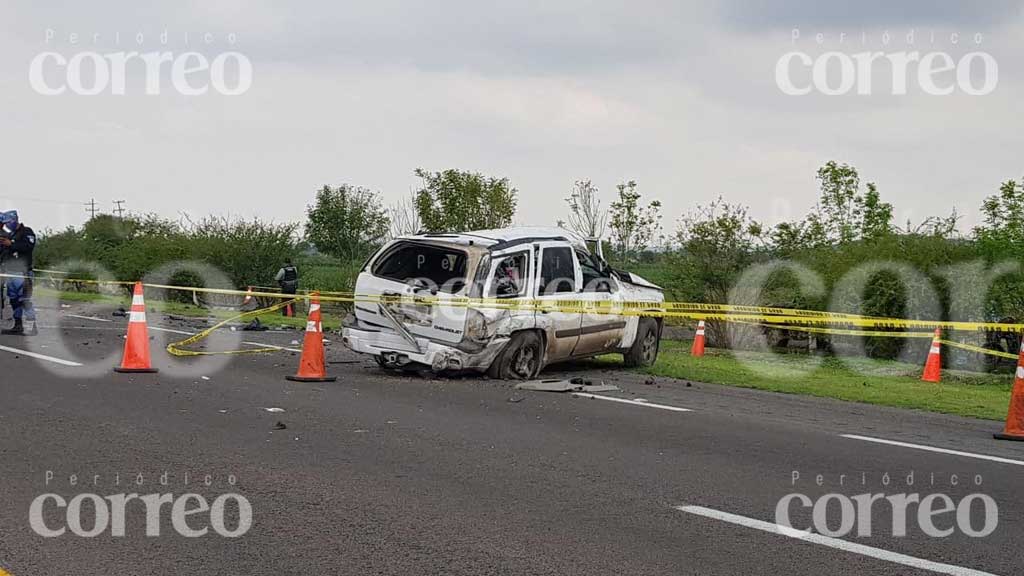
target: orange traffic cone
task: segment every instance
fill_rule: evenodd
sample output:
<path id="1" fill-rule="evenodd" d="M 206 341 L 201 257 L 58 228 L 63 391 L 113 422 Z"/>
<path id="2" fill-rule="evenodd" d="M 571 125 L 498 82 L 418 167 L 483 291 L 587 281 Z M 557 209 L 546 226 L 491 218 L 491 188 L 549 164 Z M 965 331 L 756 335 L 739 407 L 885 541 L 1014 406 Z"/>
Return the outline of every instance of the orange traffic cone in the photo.
<path id="1" fill-rule="evenodd" d="M 1022 342 L 1022 347 L 1020 353 L 1016 371 L 1014 385 L 1011 394 L 1010 406 L 1004 432 L 993 436 L 997 439 L 1020 441 L 1024 441 L 1024 342 Z"/>
<path id="2" fill-rule="evenodd" d="M 923 375 L 922 380 L 926 382 L 937 383 L 941 382 L 941 329 L 937 328 L 930 348 Z"/>
<path id="3" fill-rule="evenodd" d="M 298 373 L 294 376 L 286 376 L 287 380 L 302 382 L 334 382 L 337 377 L 330 377 L 326 375 L 320 306 L 318 294 L 314 292 L 312 296 L 301 358 Z"/>
<path id="4" fill-rule="evenodd" d="M 151 366 L 149 343 L 142 283 L 138 282 L 135 284 L 123 357 L 122 364 L 113 370 L 122 373 L 155 373 L 159 371 Z"/>
<path id="5" fill-rule="evenodd" d="M 691 356 L 696 357 L 703 357 L 705 350 L 705 321 L 701 320 L 698 325 L 694 342 L 693 343 L 691 351 Z"/>

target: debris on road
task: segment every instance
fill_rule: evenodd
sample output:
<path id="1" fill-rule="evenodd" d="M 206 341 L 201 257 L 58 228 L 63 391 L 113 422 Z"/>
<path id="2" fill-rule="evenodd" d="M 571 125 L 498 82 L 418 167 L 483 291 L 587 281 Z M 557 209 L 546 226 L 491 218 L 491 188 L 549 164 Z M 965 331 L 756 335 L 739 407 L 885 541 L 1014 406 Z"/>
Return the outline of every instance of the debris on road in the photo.
<path id="1" fill-rule="evenodd" d="M 266 331 L 270 329 L 266 326 L 262 325 L 259 319 L 255 318 L 241 330 L 246 331 Z"/>
<path id="2" fill-rule="evenodd" d="M 608 392 L 621 390 L 618 387 L 601 383 L 595 385 L 592 381 L 581 378 L 574 378 L 570 380 L 536 380 L 523 383 L 516 386 L 516 389 L 523 390 L 563 393 L 570 392 Z"/>
<path id="3" fill-rule="evenodd" d="M 287 426 L 282 422 L 281 421 L 277 421 L 273 427 L 274 430 L 283 430 L 287 429 Z"/>
<path id="4" fill-rule="evenodd" d="M 264 411 L 272 413 L 281 413 L 285 412 L 285 410 L 281 408 L 275 407 L 268 407 L 266 408 L 262 408 Z"/>

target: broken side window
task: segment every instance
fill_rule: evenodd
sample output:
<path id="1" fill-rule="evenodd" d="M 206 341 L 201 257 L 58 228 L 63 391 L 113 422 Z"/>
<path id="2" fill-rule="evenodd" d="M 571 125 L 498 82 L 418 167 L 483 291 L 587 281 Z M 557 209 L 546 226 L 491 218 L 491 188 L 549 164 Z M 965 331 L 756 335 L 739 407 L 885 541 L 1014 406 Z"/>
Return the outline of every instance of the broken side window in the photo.
<path id="1" fill-rule="evenodd" d="M 540 285 L 539 290 L 541 294 L 550 294 L 572 292 L 576 292 L 574 259 L 572 249 L 568 247 L 546 247 L 543 251 L 541 267 Z"/>
<path id="2" fill-rule="evenodd" d="M 526 289 L 526 280 L 529 276 L 527 255 L 526 251 L 501 258 L 495 265 L 488 294 L 488 298 L 511 298 L 525 295 Z"/>
<path id="3" fill-rule="evenodd" d="M 583 280 L 583 292 L 612 292 L 612 285 L 610 276 L 600 262 L 590 254 L 580 251 L 576 251 L 577 257 L 580 263 Z"/>

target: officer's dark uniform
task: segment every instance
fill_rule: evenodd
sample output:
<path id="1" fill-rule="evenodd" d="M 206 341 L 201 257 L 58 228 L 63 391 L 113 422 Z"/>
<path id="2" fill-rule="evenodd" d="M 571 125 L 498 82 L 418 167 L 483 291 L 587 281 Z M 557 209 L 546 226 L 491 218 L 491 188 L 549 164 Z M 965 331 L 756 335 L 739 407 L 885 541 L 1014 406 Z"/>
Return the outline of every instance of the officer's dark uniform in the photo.
<path id="1" fill-rule="evenodd" d="M 15 276 L 6 278 L 7 292 L 12 307 L 15 324 L 13 329 L 4 331 L 8 333 L 21 333 L 23 319 L 34 322 L 36 318 L 34 308 L 31 301 L 33 282 L 33 254 L 36 242 L 36 237 L 32 229 L 20 224 L 11 238 L 11 245 L 2 250 L 2 267 L 5 274 Z"/>
<path id="2" fill-rule="evenodd" d="M 293 295 L 297 293 L 298 283 L 298 270 L 293 264 L 287 264 L 281 268 L 277 276 L 280 288 L 283 294 L 289 294 Z M 288 315 L 288 308 L 282 309 L 282 314 Z"/>

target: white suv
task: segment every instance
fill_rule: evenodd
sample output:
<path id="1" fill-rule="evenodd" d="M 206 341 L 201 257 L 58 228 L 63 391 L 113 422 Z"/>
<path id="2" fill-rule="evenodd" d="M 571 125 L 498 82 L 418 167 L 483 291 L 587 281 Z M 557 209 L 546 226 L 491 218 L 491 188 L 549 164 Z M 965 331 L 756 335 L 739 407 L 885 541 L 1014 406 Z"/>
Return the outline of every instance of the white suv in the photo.
<path id="1" fill-rule="evenodd" d="M 429 367 L 435 371 L 485 370 L 492 378 L 534 379 L 544 366 L 556 362 L 614 352 L 623 353 L 627 366 L 651 366 L 657 358 L 662 326 L 660 319 L 642 316 L 639 312 L 660 310 L 664 298 L 661 288 L 629 273 L 613 270 L 602 259 L 591 254 L 582 238 L 568 231 L 556 228 L 523 227 L 506 229 L 446 234 L 422 234 L 394 239 L 375 253 L 357 278 L 354 311 L 344 322 L 343 341 L 353 351 L 373 355 L 383 367 Z M 492 304 L 458 304 L 465 298 L 489 300 Z"/>

